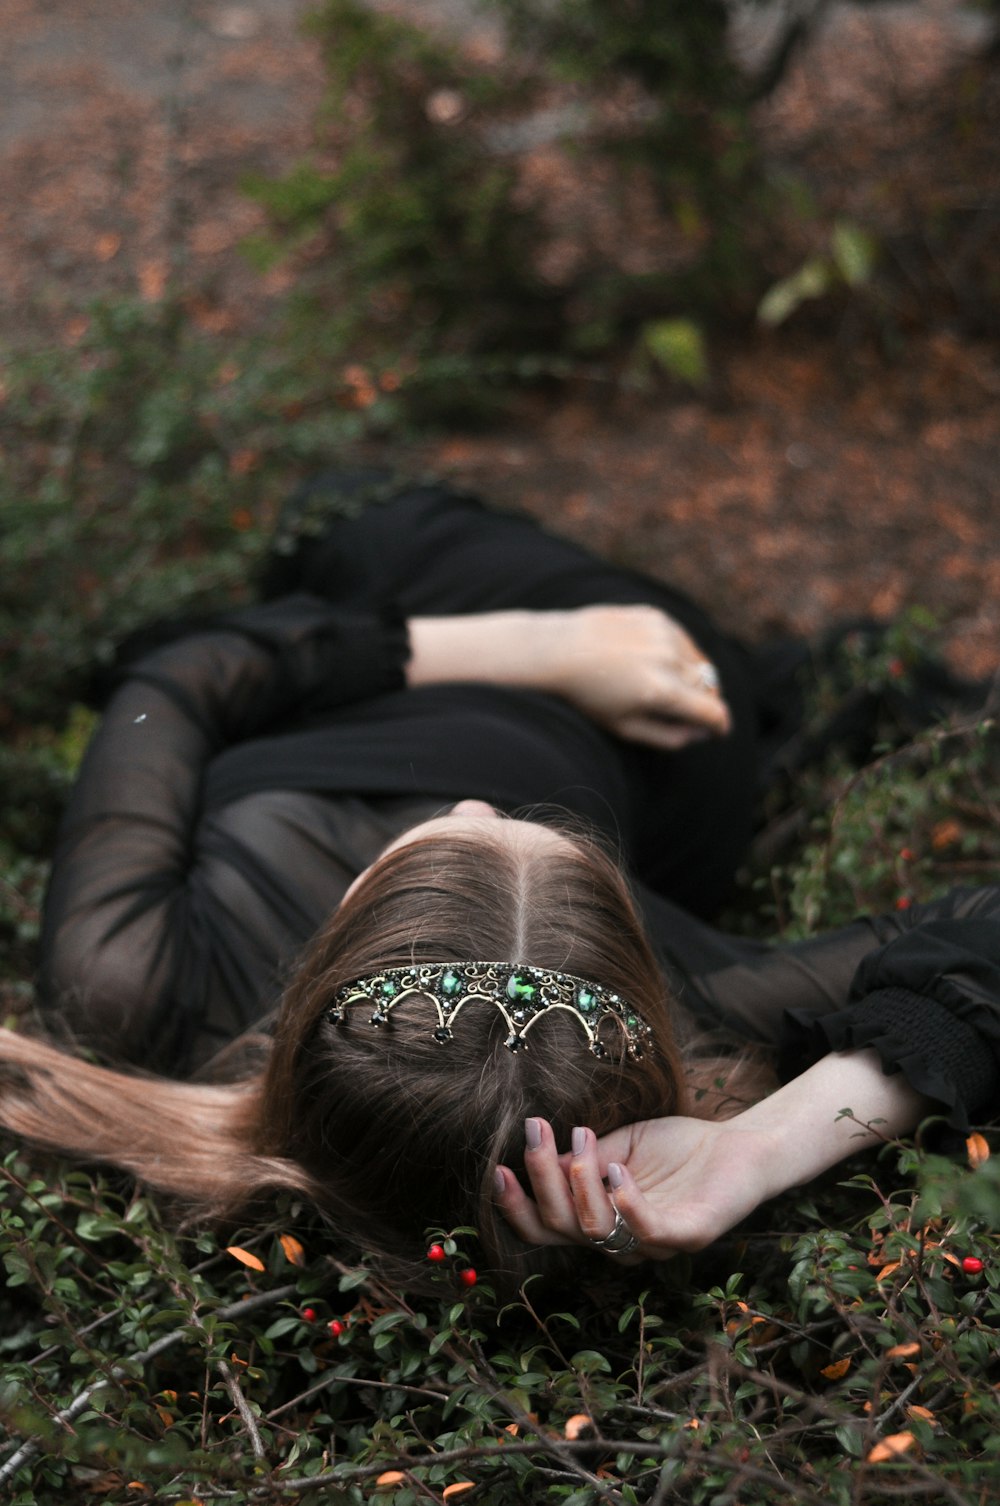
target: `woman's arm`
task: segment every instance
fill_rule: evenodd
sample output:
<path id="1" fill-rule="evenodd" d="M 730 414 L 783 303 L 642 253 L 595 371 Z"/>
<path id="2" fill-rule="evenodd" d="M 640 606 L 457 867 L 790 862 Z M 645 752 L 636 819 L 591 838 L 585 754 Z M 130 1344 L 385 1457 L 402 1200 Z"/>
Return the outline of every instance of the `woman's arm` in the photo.
<path id="1" fill-rule="evenodd" d="M 130 665 L 91 742 L 61 826 L 44 913 L 39 986 L 49 1028 L 68 1027 L 77 1038 L 121 1058 L 169 1070 L 183 1067 L 191 1039 L 204 1022 L 208 999 L 219 994 L 221 970 L 235 966 L 260 972 L 263 994 L 279 961 L 256 936 L 248 936 L 238 958 L 225 951 L 223 934 L 242 924 L 239 885 L 221 850 L 219 834 L 204 824 L 202 794 L 209 765 L 222 750 L 300 714 L 404 686 L 405 627 L 373 615 L 339 613 L 327 603 L 303 594 L 225 615 L 213 628 L 177 640 Z"/>
<path id="2" fill-rule="evenodd" d="M 694 982 L 725 1019 L 729 994 L 742 999 L 740 1021 L 750 999 L 772 993 L 757 1039 L 779 1040 L 783 1014 L 792 1048 L 806 1069 L 769 1097 L 727 1122 L 674 1117 L 632 1124 L 596 1141 L 589 1129 L 574 1131 L 574 1154 L 560 1157 L 547 1125 L 533 1120 L 525 1160 L 537 1202 L 533 1202 L 506 1170 L 499 1202 L 516 1229 L 532 1242 L 578 1242 L 607 1234 L 614 1220 L 609 1192 L 648 1256 L 660 1256 L 708 1244 L 770 1196 L 812 1178 L 855 1150 L 912 1129 L 929 1113 L 945 1114 L 957 1129 L 996 1113 L 1000 1102 L 1000 889 L 955 892 L 912 911 L 862 922 L 830 936 L 725 963 Z"/>
<path id="3" fill-rule="evenodd" d="M 550 1128 L 543 1120 L 532 1121 L 524 1160 L 535 1198 L 529 1198 L 511 1172 L 504 1170 L 499 1204 L 516 1231 L 530 1244 L 581 1242 L 606 1236 L 614 1222 L 615 1206 L 640 1242 L 637 1258 L 667 1258 L 680 1250 L 696 1251 L 711 1243 L 767 1199 L 815 1177 L 848 1155 L 913 1129 L 932 1108 L 900 1075 L 886 1075 L 875 1051 L 830 1054 L 777 1092 L 731 1120 L 718 1122 L 676 1116 L 629 1125 L 597 1140 L 589 1130 L 574 1131 L 573 1153 L 559 1157 Z"/>
<path id="4" fill-rule="evenodd" d="M 704 683 L 708 661 L 693 639 L 664 612 L 649 605 L 608 605 L 564 611 L 505 611 L 454 617 L 411 619 L 408 624 L 411 652 L 406 679 L 413 685 L 450 681 L 477 681 L 539 690 L 559 695 L 617 736 L 673 751 L 709 735 L 724 735 L 730 728 L 730 711 L 718 691 Z"/>

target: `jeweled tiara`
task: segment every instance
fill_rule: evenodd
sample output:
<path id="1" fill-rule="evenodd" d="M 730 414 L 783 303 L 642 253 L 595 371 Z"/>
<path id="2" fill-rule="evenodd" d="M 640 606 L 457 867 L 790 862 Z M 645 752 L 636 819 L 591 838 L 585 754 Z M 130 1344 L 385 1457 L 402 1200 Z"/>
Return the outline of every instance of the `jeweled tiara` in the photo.
<path id="1" fill-rule="evenodd" d="M 606 1021 L 613 1020 L 623 1035 L 628 1056 L 638 1059 L 651 1044 L 654 1032 L 634 1009 L 616 992 L 574 975 L 520 964 L 477 962 L 427 964 L 385 970 L 341 986 L 326 1015 L 335 1025 L 344 1023 L 349 1006 L 363 1002 L 375 1004 L 368 1022 L 375 1028 L 388 1022 L 393 1008 L 412 995 L 429 998 L 435 1005 L 438 1023 L 432 1034 L 441 1045 L 453 1040 L 453 1023 L 467 1004 L 478 1001 L 494 1005 L 504 1017 L 509 1033 L 504 1043 L 513 1053 L 527 1048 L 527 1034 L 538 1020 L 555 1009 L 574 1015 L 584 1029 L 591 1052 L 600 1059 L 609 1053 L 599 1034 Z"/>

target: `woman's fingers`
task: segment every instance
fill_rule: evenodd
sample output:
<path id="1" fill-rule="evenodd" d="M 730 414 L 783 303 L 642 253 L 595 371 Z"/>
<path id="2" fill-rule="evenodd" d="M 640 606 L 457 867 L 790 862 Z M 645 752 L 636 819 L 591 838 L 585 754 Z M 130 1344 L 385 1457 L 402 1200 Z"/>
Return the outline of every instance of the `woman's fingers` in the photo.
<path id="1" fill-rule="evenodd" d="M 676 1252 L 676 1247 L 663 1243 L 662 1228 L 658 1233 L 655 1227 L 657 1221 L 651 1207 L 626 1167 L 620 1163 L 614 1163 L 608 1165 L 608 1183 L 614 1197 L 615 1206 L 631 1232 L 639 1241 L 641 1246 L 647 1247 L 647 1253 L 657 1258 L 667 1258 Z"/>
<path id="2" fill-rule="evenodd" d="M 563 1242 L 578 1239 L 578 1224 L 570 1185 L 559 1164 L 559 1159 L 551 1126 L 542 1118 L 528 1118 L 525 1123 L 526 1144 L 524 1162 L 542 1227 L 563 1236 Z"/>
<path id="3" fill-rule="evenodd" d="M 524 1241 L 536 1244 L 571 1243 L 585 1244 L 606 1239 L 617 1226 L 617 1210 L 604 1184 L 594 1132 L 581 1127 L 573 1131 L 571 1156 L 558 1156 L 551 1128 L 543 1119 L 526 1120 L 525 1164 L 534 1197 L 529 1197 L 509 1168 L 498 1168 L 496 1194 L 501 1212 Z M 642 1257 L 614 1256 L 619 1259 Z"/>
<path id="4" fill-rule="evenodd" d="M 629 741 L 639 742 L 664 751 L 679 751 L 689 746 L 708 740 L 713 734 L 706 728 L 651 716 L 636 715 L 623 718 L 614 729 L 619 737 Z"/>
<path id="5" fill-rule="evenodd" d="M 599 1165 L 594 1134 L 587 1128 L 575 1128 L 572 1137 L 572 1154 L 568 1169 L 568 1179 L 579 1229 L 588 1240 L 603 1239 L 612 1231 L 615 1223 L 615 1208 L 605 1188 Z"/>
<path id="6" fill-rule="evenodd" d="M 524 1191 L 513 1171 L 505 1167 L 498 1167 L 496 1175 L 496 1201 L 504 1217 L 524 1243 L 537 1245 L 566 1243 L 565 1237 L 547 1228 L 540 1218 L 536 1204 Z"/>
<path id="7" fill-rule="evenodd" d="M 621 1239 L 616 1238 L 615 1243 L 628 1243 L 627 1236 L 635 1233 L 624 1213 L 608 1193 L 600 1170 L 596 1138 L 590 1129 L 579 1128 L 573 1130 L 573 1154 L 569 1163 L 568 1174 L 581 1231 L 589 1242 L 604 1241 L 620 1227 L 620 1219 L 624 1219 L 626 1228 Z M 627 1252 L 603 1249 L 602 1253 L 622 1263 L 636 1263 L 645 1257 L 636 1249 Z"/>
<path id="8" fill-rule="evenodd" d="M 662 698 L 665 713 L 673 718 L 703 726 L 719 735 L 723 735 L 731 729 L 731 719 L 727 703 L 718 691 L 705 688 L 702 684 L 690 684 L 679 675 L 665 675 L 663 679 Z"/>

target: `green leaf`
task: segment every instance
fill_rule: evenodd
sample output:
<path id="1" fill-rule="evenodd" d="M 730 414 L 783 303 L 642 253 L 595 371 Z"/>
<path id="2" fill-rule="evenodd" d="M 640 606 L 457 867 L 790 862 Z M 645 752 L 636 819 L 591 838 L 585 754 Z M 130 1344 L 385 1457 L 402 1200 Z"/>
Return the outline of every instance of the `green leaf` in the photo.
<path id="1" fill-rule="evenodd" d="M 863 1447 L 860 1433 L 858 1427 L 852 1424 L 840 1424 L 834 1430 L 835 1436 L 845 1452 L 854 1457 L 860 1457 Z"/>
<path id="2" fill-rule="evenodd" d="M 668 374 L 692 387 L 703 388 L 708 384 L 710 375 L 706 344 L 700 327 L 690 319 L 679 318 L 648 322 L 642 328 L 642 341 L 647 351 Z"/>
<path id="3" fill-rule="evenodd" d="M 763 297 L 758 305 L 757 316 L 759 322 L 773 328 L 782 323 L 805 301 L 819 297 L 827 292 L 831 284 L 831 266 L 827 258 L 813 257 L 806 261 L 796 272 L 774 284 Z"/>
<path id="4" fill-rule="evenodd" d="M 877 245 L 873 238 L 856 225 L 848 221 L 837 221 L 831 235 L 831 248 L 834 261 L 845 282 L 852 288 L 862 286 L 870 280 L 877 257 Z"/>
<path id="5" fill-rule="evenodd" d="M 595 1350 L 582 1350 L 575 1353 L 571 1358 L 570 1363 L 574 1369 L 587 1373 L 600 1372 L 609 1373 L 612 1368 L 606 1356 Z"/>

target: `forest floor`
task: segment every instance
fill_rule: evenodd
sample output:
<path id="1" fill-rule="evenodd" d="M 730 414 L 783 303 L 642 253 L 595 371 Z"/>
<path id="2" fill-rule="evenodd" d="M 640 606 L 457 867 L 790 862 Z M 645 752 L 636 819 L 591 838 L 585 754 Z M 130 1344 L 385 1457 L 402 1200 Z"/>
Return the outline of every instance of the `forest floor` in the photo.
<path id="1" fill-rule="evenodd" d="M 956 315 L 906 327 L 894 361 L 878 350 L 869 319 L 849 307 L 838 330 L 798 318 L 779 331 L 751 330 L 718 345 L 708 393 L 630 393 L 584 377 L 556 396 L 526 398 L 503 430 L 430 440 L 409 457 L 535 512 L 553 526 L 666 575 L 711 605 L 727 625 L 745 632 L 811 631 L 842 615 L 888 615 L 920 602 L 944 622 L 949 654 L 964 671 L 981 674 L 995 667 L 1000 639 L 1000 529 L 996 515 L 1000 350 L 955 298 Z M 77 0 L 71 16 L 48 0 L 5 0 L 3 34 L 5 106 L 0 132 L 0 341 L 77 345 L 85 329 L 88 297 L 132 291 L 155 302 L 171 276 L 182 272 L 194 322 L 223 335 L 268 318 L 292 276 L 284 265 L 262 276 L 241 255 L 241 242 L 261 226 L 262 211 L 241 190 L 248 170 L 279 171 L 307 149 L 324 84 L 318 49 L 301 30 L 302 0 L 156 1 L 137 10 L 125 0 Z M 826 212 L 853 214 L 889 191 L 903 216 L 933 182 L 939 195 L 961 192 L 970 173 L 993 206 L 986 224 L 994 239 L 1000 131 L 971 158 L 954 119 L 926 107 L 945 76 L 969 80 L 982 25 L 973 13 L 930 0 L 919 5 L 836 8 L 761 117 L 775 161 L 794 161 L 820 191 Z M 473 27 L 464 4 L 439 1 L 422 13 Z M 978 73 L 976 86 L 996 116 L 998 87 Z M 970 257 L 983 230 L 981 213 L 970 222 Z M 479 45 L 497 45 L 484 29 Z"/>

